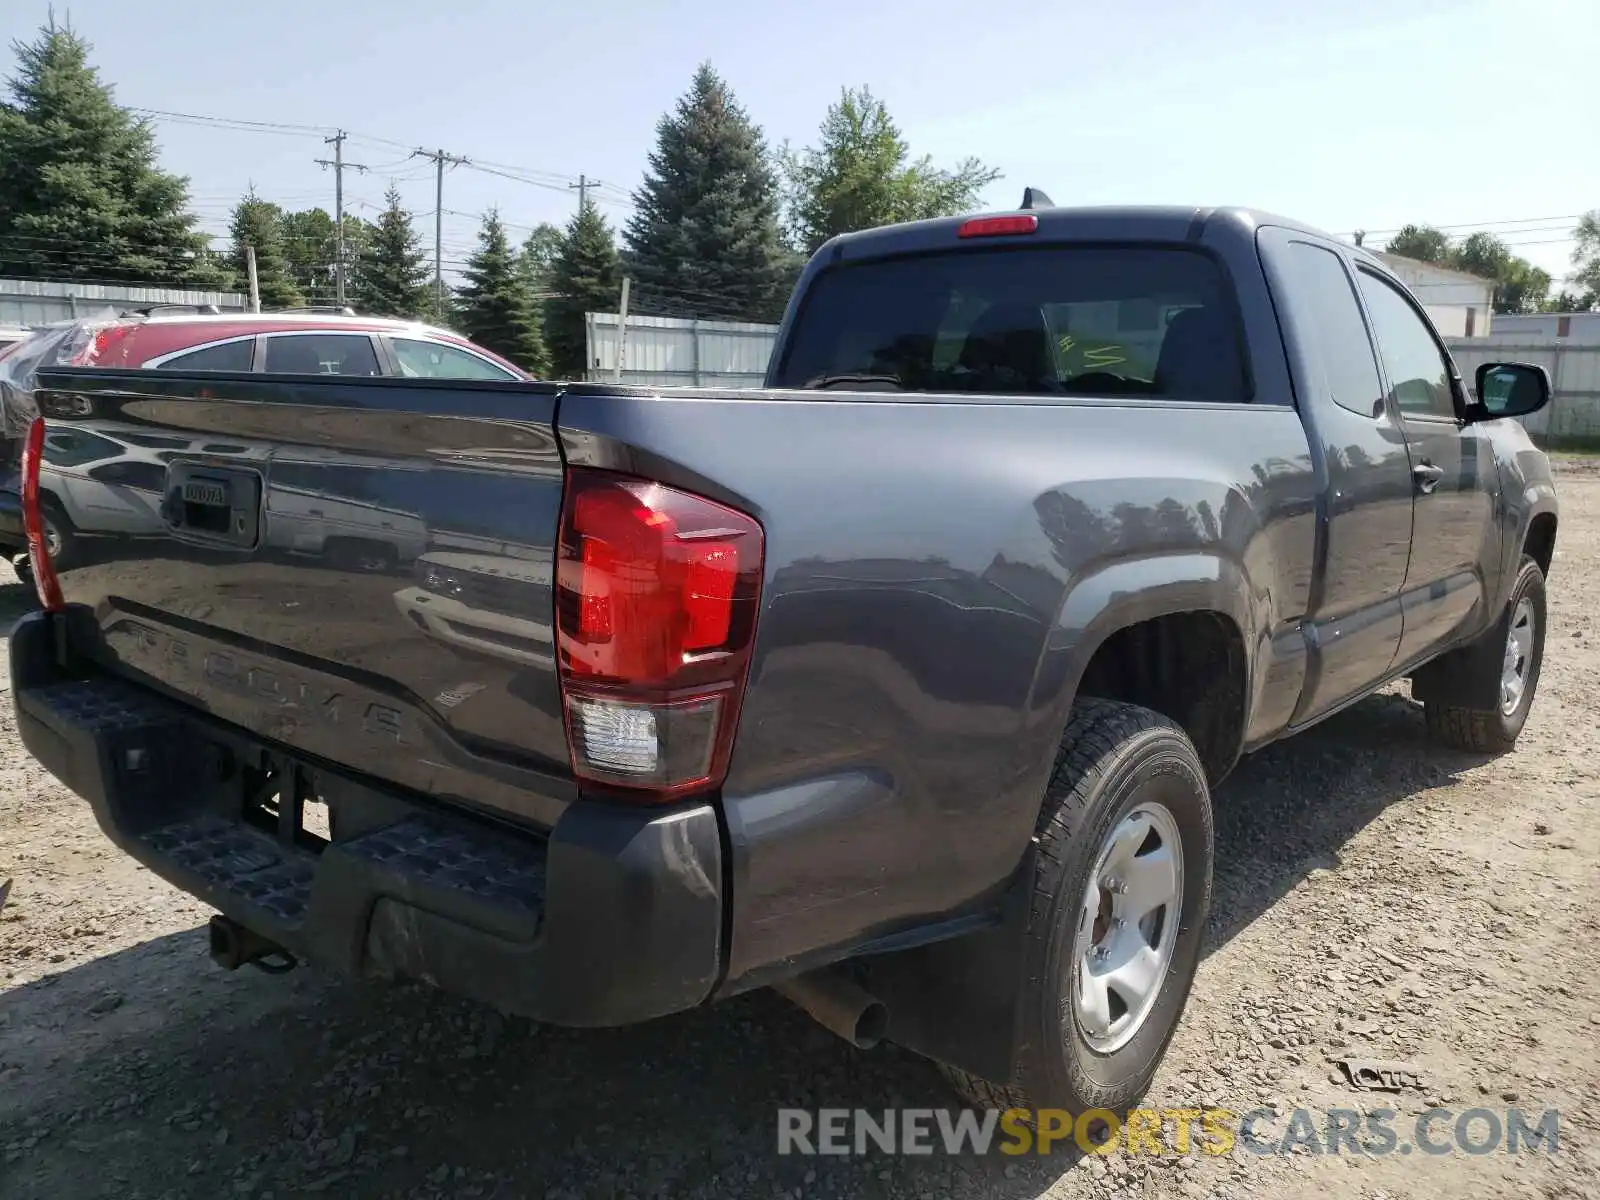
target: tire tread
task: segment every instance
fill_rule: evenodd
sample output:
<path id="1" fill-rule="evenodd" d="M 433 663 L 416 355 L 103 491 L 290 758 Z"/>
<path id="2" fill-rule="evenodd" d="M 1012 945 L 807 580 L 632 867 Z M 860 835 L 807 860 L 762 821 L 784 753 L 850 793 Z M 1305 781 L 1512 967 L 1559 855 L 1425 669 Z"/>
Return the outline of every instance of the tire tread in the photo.
<path id="1" fill-rule="evenodd" d="M 1483 754 L 1502 754 L 1513 750 L 1526 720 L 1527 712 L 1523 712 L 1513 725 L 1498 709 L 1481 709 L 1448 704 L 1441 700 L 1430 700 L 1424 704 L 1424 726 L 1429 737 L 1442 745 L 1465 752 Z M 1507 623 L 1519 599 L 1530 594 L 1537 597 L 1536 609 L 1541 626 L 1536 644 L 1539 659 L 1532 666 L 1526 703 L 1530 712 L 1541 671 L 1547 611 L 1544 598 L 1544 574 L 1535 559 L 1524 554 L 1504 613 L 1491 629 L 1472 645 L 1472 653 L 1493 658 L 1496 665 L 1504 650 Z"/>
<path id="2" fill-rule="evenodd" d="M 1152 710 L 1126 702 L 1086 697 L 1075 702 L 1057 753 L 1036 830 L 1037 859 L 1028 925 L 1030 936 L 1048 927 L 1066 866 L 1065 857 L 1106 772 L 1106 766 L 1118 752 L 1143 736 L 1177 734 L 1187 742 L 1187 735 L 1174 721 Z M 978 1108 L 1032 1109 L 1028 1094 L 1018 1082 L 998 1083 L 942 1062 L 938 1066 L 956 1092 Z M 1196 756 L 1194 765 L 1202 780 L 1205 776 Z"/>

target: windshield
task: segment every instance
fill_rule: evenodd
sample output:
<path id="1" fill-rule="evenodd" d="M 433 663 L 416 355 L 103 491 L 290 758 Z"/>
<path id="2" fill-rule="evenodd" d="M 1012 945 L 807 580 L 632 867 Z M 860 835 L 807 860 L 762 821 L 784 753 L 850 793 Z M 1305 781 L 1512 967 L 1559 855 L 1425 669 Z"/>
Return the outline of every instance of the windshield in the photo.
<path id="1" fill-rule="evenodd" d="M 811 286 L 789 339 L 787 354 L 778 371 L 777 386 L 928 392 L 1134 396 L 1236 402 L 1247 399 L 1238 328 L 1224 275 L 1210 256 L 1184 248 L 1086 246 L 953 252 L 870 262 L 826 270 Z"/>

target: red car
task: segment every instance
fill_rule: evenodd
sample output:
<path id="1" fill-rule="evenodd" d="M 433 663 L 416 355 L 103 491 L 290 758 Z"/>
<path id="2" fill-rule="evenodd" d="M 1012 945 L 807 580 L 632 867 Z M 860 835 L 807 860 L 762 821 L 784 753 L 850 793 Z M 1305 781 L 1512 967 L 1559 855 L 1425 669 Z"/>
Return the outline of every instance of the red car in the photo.
<path id="1" fill-rule="evenodd" d="M 315 313 L 195 314 L 168 315 L 159 313 L 83 322 L 60 353 L 57 362 L 108 367 L 412 377 L 514 381 L 532 378 L 514 364 L 449 331 L 405 320 Z"/>
<path id="2" fill-rule="evenodd" d="M 319 312 L 237 313 L 156 312 L 56 324 L 28 333 L 23 340 L 0 347 L 0 401 L 10 392 L 30 390 L 32 374 L 45 364 L 102 367 L 292 373 L 524 382 L 532 377 L 512 363 L 454 333 L 415 322 Z M 20 555 L 26 548 L 15 470 L 0 473 L 0 560 Z M 0 429 L 0 441 L 13 441 L 16 433 Z"/>

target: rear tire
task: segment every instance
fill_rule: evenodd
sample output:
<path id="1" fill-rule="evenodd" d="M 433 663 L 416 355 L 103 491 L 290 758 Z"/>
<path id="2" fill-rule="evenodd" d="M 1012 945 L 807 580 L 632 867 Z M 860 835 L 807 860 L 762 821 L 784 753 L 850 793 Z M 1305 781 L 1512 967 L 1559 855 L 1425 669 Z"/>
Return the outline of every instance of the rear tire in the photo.
<path id="1" fill-rule="evenodd" d="M 377 541 L 359 538 L 339 538 L 329 540 L 325 547 L 325 553 L 330 562 L 338 569 L 363 573 L 384 573 L 393 571 L 398 562 L 398 551 L 391 545 Z"/>
<path id="2" fill-rule="evenodd" d="M 1063 739 L 1041 814 L 1033 898 L 1019 999 L 1019 1042 L 1027 1048 L 1011 1081 L 989 1081 L 945 1065 L 943 1070 L 959 1092 L 979 1107 L 1127 1111 L 1145 1092 L 1185 1006 L 1199 958 L 1212 887 L 1213 829 L 1211 802 L 1204 769 L 1186 733 L 1164 716 L 1132 704 L 1087 698 L 1076 705 Z M 1173 868 L 1168 886 L 1162 858 Z"/>
<path id="3" fill-rule="evenodd" d="M 1492 708 L 1471 708 L 1451 705 L 1438 698 L 1424 704 L 1424 720 L 1429 735 L 1440 743 L 1466 752 L 1495 754 L 1511 751 L 1529 716 L 1541 670 L 1546 630 L 1546 591 L 1543 573 L 1535 559 L 1524 557 L 1502 618 L 1467 651 L 1476 658 L 1481 656 L 1482 670 L 1500 675 L 1500 703 Z"/>
<path id="4" fill-rule="evenodd" d="M 55 496 L 41 496 L 40 511 L 44 527 L 46 545 L 51 561 L 57 571 L 68 570 L 77 564 L 80 549 L 75 526 Z M 24 547 L 23 560 L 28 561 L 27 551 Z M 31 580 L 31 560 L 28 565 L 29 576 Z"/>

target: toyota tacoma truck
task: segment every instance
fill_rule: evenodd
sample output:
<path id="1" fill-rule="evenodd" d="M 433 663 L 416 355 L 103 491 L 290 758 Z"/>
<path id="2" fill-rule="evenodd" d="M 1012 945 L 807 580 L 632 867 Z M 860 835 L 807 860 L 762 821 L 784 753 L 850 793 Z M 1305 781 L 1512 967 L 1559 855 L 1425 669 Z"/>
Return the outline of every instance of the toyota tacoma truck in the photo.
<path id="1" fill-rule="evenodd" d="M 1536 366 L 1488 364 L 1468 387 L 1420 305 L 1376 257 L 1295 222 L 1236 209 L 1056 209 L 1032 192 L 1018 212 L 913 223 L 838 237 L 814 254 L 789 302 L 763 389 L 708 392 L 593 384 L 43 367 L 8 398 L 39 610 L 11 634 L 12 698 L 26 747 L 89 805 L 114 843 L 215 909 L 211 950 L 220 962 L 417 979 L 547 1022 L 600 1027 L 642 1021 L 771 985 L 859 1045 L 886 1038 L 935 1060 L 983 1104 L 1120 1109 L 1143 1091 L 1184 1007 L 1200 953 L 1213 876 L 1213 791 L 1238 759 L 1404 678 L 1443 743 L 1488 754 L 1514 746 L 1538 685 L 1558 510 L 1547 461 L 1514 418 L 1547 403 L 1550 383 Z M 177 439 L 156 501 L 161 537 L 84 536 L 94 551 L 57 570 L 45 545 L 37 485 L 45 435 L 81 424 Z M 384 504 L 419 521 L 418 552 L 357 566 L 269 553 L 267 535 L 311 463 L 323 496 L 364 498 L 381 463 Z"/>

